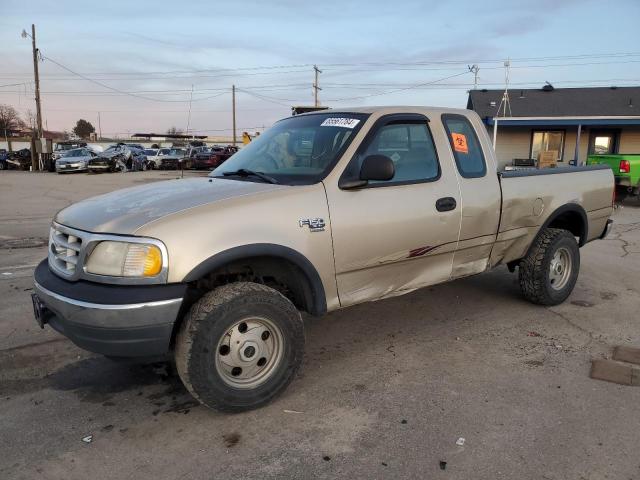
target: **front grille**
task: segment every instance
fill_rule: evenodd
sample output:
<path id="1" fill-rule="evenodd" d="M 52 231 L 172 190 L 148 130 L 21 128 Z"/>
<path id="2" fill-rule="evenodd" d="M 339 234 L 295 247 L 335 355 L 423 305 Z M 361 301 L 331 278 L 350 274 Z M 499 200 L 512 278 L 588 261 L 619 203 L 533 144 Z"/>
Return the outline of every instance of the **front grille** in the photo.
<path id="1" fill-rule="evenodd" d="M 77 277 L 76 273 L 82 268 L 80 261 L 83 244 L 83 240 L 82 236 L 84 232 L 75 231 L 55 224 L 51 229 L 49 247 L 49 265 L 55 272 L 67 277 Z"/>

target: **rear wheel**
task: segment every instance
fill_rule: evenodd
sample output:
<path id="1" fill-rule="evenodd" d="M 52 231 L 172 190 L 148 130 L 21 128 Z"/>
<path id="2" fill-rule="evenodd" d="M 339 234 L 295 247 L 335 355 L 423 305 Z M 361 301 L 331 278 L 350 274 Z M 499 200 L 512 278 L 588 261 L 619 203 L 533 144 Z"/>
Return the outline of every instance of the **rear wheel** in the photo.
<path id="1" fill-rule="evenodd" d="M 262 406 L 284 390 L 294 377 L 302 361 L 304 346 L 304 332 L 300 314 L 292 303 L 277 291 L 260 284 L 242 282 L 222 286 L 206 294 L 193 306 L 183 321 L 177 337 L 175 354 L 177 370 L 187 389 L 201 402 L 210 407 L 225 411 L 242 411 Z"/>
<path id="2" fill-rule="evenodd" d="M 544 305 L 556 305 L 563 302 L 571 293 L 576 283 L 580 266 L 580 254 L 577 242 L 573 234 L 564 229 L 547 228 L 539 234 L 527 255 L 519 264 L 519 281 L 522 294 L 531 302 Z"/>

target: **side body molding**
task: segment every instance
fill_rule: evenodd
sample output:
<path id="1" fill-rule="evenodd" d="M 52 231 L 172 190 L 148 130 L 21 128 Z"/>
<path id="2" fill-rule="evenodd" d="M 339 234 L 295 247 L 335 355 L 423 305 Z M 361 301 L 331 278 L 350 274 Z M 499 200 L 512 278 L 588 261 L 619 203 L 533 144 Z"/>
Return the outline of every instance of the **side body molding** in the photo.
<path id="1" fill-rule="evenodd" d="M 191 270 L 182 281 L 186 283 L 195 281 L 216 270 L 232 262 L 259 257 L 267 257 L 284 260 L 298 267 L 306 279 L 308 284 L 307 300 L 310 307 L 310 313 L 314 315 L 323 315 L 327 310 L 327 305 L 324 287 L 320 277 L 315 267 L 306 257 L 296 250 L 281 245 L 265 243 L 258 243 L 235 247 L 218 253 L 210 257 Z"/>

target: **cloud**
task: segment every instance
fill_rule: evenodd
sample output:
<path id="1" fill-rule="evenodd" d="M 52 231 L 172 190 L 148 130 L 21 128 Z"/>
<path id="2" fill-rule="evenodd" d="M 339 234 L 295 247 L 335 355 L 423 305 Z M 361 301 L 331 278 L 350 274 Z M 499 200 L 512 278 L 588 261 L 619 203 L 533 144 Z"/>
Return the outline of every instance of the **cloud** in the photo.
<path id="1" fill-rule="evenodd" d="M 511 19 L 507 21 L 495 24 L 491 29 L 492 33 L 499 37 L 506 37 L 527 35 L 527 34 L 543 30 L 545 26 L 544 18 L 547 16 L 524 15 Z"/>

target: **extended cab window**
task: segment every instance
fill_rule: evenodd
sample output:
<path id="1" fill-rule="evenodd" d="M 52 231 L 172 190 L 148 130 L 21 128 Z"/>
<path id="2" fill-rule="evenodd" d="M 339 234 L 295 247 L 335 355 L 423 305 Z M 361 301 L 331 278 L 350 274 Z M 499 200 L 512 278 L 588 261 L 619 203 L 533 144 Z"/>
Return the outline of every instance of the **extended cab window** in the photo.
<path id="1" fill-rule="evenodd" d="M 462 177 L 469 178 L 476 178 L 485 176 L 486 172 L 486 165 L 481 145 L 473 127 L 467 118 L 461 115 L 445 114 L 442 118 L 456 163 L 459 172 Z"/>
<path id="2" fill-rule="evenodd" d="M 395 168 L 395 174 L 392 180 L 386 181 L 370 181 L 369 185 L 388 185 L 429 181 L 439 178 L 440 170 L 433 140 L 425 119 L 424 121 L 403 120 L 393 121 L 378 128 L 368 142 L 365 149 L 357 154 L 357 160 L 350 165 L 350 171 L 359 172 L 363 159 L 370 155 L 385 155 L 393 161 Z"/>

